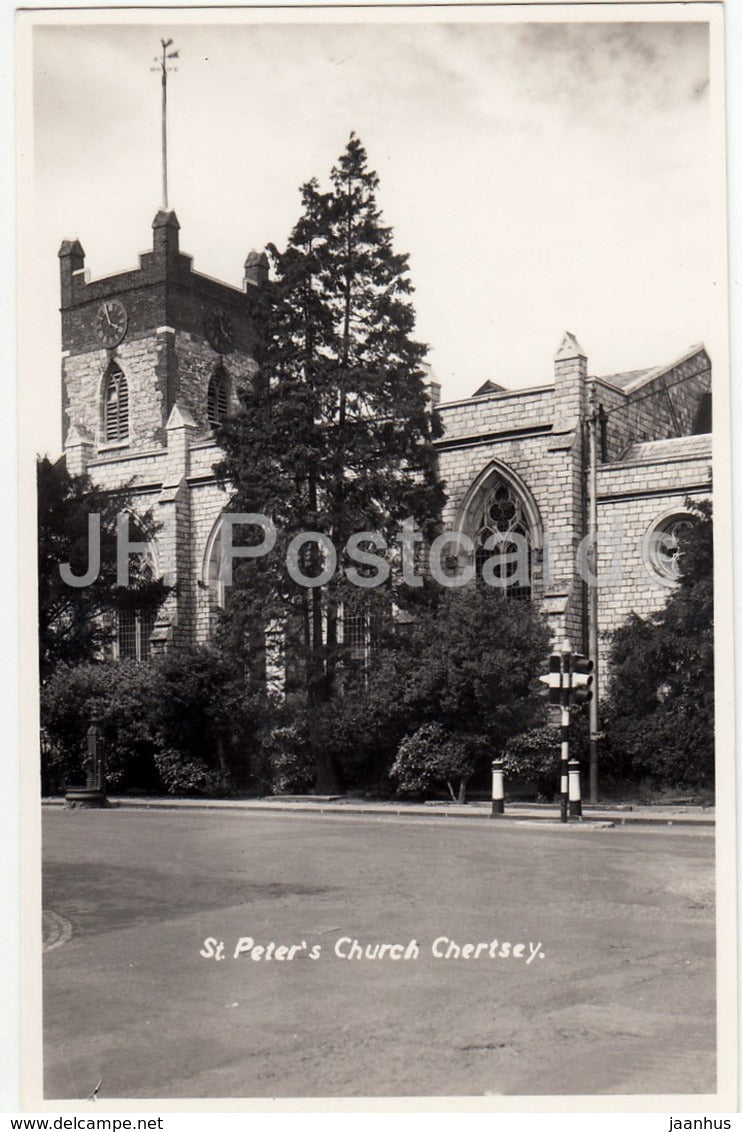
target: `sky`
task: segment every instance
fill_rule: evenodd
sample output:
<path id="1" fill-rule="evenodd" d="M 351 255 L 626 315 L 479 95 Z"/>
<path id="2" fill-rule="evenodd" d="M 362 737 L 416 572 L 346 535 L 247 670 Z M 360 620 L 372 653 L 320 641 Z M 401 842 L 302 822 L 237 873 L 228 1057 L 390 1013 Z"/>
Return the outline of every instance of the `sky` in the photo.
<path id="1" fill-rule="evenodd" d="M 151 246 L 151 221 L 160 202 L 158 75 L 150 72 L 162 36 L 174 36 L 182 58 L 170 85 L 171 199 L 181 221 L 182 248 L 194 255 L 196 268 L 238 284 L 246 250 L 284 240 L 299 211 L 298 185 L 313 175 L 323 180 L 353 128 L 360 135 L 381 178 L 379 199 L 399 249 L 410 253 L 420 338 L 427 341 L 447 398 L 468 394 L 488 376 L 511 386 L 549 382 L 554 352 L 565 328 L 578 333 L 594 371 L 606 373 L 667 360 L 703 338 L 710 346 L 725 288 L 709 244 L 720 184 L 718 156 L 709 141 L 709 101 L 719 97 L 719 69 L 710 75 L 704 26 L 472 25 L 473 10 L 434 12 L 444 26 L 400 22 L 382 27 L 314 27 L 307 11 L 302 30 L 262 12 L 260 27 L 195 27 L 173 10 L 164 19 L 142 8 L 129 16 L 140 25 L 114 25 L 114 13 L 62 12 L 18 13 L 11 0 L 0 4 L 0 132 L 12 152 L 14 94 L 21 114 L 17 135 L 18 191 L 12 161 L 0 162 L 0 201 L 20 220 L 19 276 L 21 433 L 15 436 L 13 271 L 0 272 L 1 353 L 5 378 L 0 426 L 6 548 L 1 561 L 2 703 L 5 734 L 0 972 L 8 989 L 0 1025 L 0 1095 L 8 1112 L 18 1107 L 17 1029 L 19 852 L 18 672 L 33 672 L 34 652 L 16 653 L 19 577 L 27 631 L 34 598 L 33 473 L 28 451 L 59 452 L 60 379 L 57 251 L 62 238 L 79 236 L 95 276 L 135 266 L 137 254 Z M 742 184 L 742 5 L 728 4 L 725 12 L 731 62 L 727 72 L 733 115 L 729 130 L 732 189 L 732 322 L 738 367 L 742 358 L 740 193 Z M 33 19 L 35 42 L 14 73 L 14 34 Z M 13 226 L 0 226 L 4 264 L 14 261 Z M 654 16 L 693 17 L 699 8 L 655 5 Z M 25 740 L 32 741 L 37 709 L 24 699 Z M 24 813 L 24 837 L 39 837 L 37 810 Z M 27 516 L 18 539 L 16 484 Z M 742 421 L 742 394 L 732 388 L 732 408 Z M 737 490 L 742 490 L 742 460 L 734 461 Z M 535 19 L 537 13 L 514 8 L 514 19 Z M 736 614 L 738 641 L 742 643 L 742 603 Z M 737 553 L 742 552 L 742 524 L 736 524 Z M 728 558 L 716 558 L 728 583 Z M 722 462 L 717 487 L 727 483 Z"/>
<path id="2" fill-rule="evenodd" d="M 354 23 L 341 9 L 323 23 L 318 13 L 252 13 L 252 23 L 234 13 L 148 13 L 132 23 L 61 23 L 59 12 L 33 31 L 32 124 L 21 138 L 29 179 L 30 237 L 21 260 L 22 281 L 33 296 L 31 330 L 22 359 L 41 405 L 34 426 L 37 451 L 60 452 L 58 247 L 63 238 L 80 238 L 93 278 L 128 269 L 151 244 L 151 222 L 161 202 L 159 43 L 169 37 L 180 54 L 169 80 L 169 203 L 179 216 L 181 249 L 194 257 L 194 269 L 240 286 L 245 254 L 272 241 L 281 247 L 300 212 L 299 185 L 315 176 L 324 184 L 351 131 L 358 133 L 379 176 L 378 204 L 394 232 L 395 250 L 409 253 L 419 340 L 425 342 L 445 400 L 468 396 L 487 378 L 512 388 L 551 382 L 554 355 L 565 329 L 578 335 L 593 373 L 606 374 L 669 362 L 697 341 L 712 347 L 722 283 L 710 236 L 721 184 L 709 110 L 716 74 L 710 73 L 708 27 L 701 22 L 538 22 L 534 12 L 488 20 L 472 9 L 440 10 L 431 23 L 416 13 L 361 13 Z"/>

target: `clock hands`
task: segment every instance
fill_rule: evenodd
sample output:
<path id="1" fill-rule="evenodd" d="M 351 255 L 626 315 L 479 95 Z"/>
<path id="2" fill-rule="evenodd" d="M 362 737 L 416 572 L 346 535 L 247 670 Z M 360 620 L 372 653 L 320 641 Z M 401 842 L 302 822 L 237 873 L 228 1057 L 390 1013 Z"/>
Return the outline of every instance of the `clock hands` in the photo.
<path id="1" fill-rule="evenodd" d="M 232 348 L 234 335 L 233 325 L 228 313 L 217 308 L 212 308 L 206 315 L 205 324 L 207 336 L 213 347 L 218 353 L 226 353 Z"/>
<path id="2" fill-rule="evenodd" d="M 127 321 L 126 310 L 118 300 L 104 301 L 98 307 L 95 324 L 96 332 L 101 342 L 107 346 L 112 346 L 122 339 L 126 331 Z"/>

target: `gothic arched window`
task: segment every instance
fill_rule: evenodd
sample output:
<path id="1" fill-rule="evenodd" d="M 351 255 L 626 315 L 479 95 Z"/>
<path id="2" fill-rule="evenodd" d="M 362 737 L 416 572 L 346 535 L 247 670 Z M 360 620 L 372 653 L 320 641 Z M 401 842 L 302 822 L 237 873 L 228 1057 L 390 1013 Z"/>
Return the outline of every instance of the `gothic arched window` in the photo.
<path id="1" fill-rule="evenodd" d="M 497 586 L 509 597 L 520 599 L 531 599 L 531 554 L 528 522 L 521 501 L 509 485 L 497 476 L 485 492 L 483 505 L 479 518 L 478 530 L 474 538 L 476 575 L 481 580 L 485 563 L 490 563 L 489 568 Z M 486 549 L 487 540 L 492 540 Z"/>
<path id="2" fill-rule="evenodd" d="M 125 376 L 116 363 L 112 362 L 107 371 L 103 389 L 103 436 L 105 442 L 113 442 L 127 439 L 129 432 L 129 406 L 128 387 Z"/>
<path id="3" fill-rule="evenodd" d="M 207 415 L 208 423 L 213 427 L 222 422 L 228 414 L 228 391 L 227 376 L 224 368 L 220 365 L 211 377 L 208 388 L 207 397 Z"/>
<path id="4" fill-rule="evenodd" d="M 225 591 L 222 573 L 222 524 L 220 518 L 210 540 L 211 544 L 208 553 L 205 583 L 209 593 L 210 607 L 212 613 L 225 606 Z"/>

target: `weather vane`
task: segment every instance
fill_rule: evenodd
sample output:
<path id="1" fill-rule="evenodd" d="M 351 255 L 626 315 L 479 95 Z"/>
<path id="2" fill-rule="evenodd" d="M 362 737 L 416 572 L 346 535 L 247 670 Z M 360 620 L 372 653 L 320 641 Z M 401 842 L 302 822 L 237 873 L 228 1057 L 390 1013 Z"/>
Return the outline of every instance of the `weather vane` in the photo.
<path id="1" fill-rule="evenodd" d="M 176 66 L 168 68 L 167 64 L 168 60 L 180 58 L 177 50 L 171 51 L 167 50 L 174 44 L 172 39 L 161 39 L 162 55 L 154 60 L 159 66 L 150 70 L 161 70 L 162 78 L 162 207 L 166 212 L 168 208 L 167 168 L 167 76 L 168 70 L 177 70 Z"/>

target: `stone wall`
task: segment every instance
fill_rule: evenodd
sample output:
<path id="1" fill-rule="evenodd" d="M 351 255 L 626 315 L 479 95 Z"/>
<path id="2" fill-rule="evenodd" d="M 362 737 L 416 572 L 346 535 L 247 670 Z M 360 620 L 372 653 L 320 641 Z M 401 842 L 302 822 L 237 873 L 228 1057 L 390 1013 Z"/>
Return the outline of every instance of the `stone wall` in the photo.
<path id="1" fill-rule="evenodd" d="M 444 423 L 445 434 L 440 445 L 441 450 L 460 440 L 486 439 L 495 436 L 509 435 L 515 438 L 522 433 L 536 429 L 552 431 L 554 390 L 552 385 L 542 388 L 491 394 L 459 401 L 438 404 L 438 410 Z"/>
<path id="2" fill-rule="evenodd" d="M 66 438 L 73 423 L 80 433 L 91 440 L 99 453 L 128 450 L 145 451 L 164 443 L 164 428 L 168 413 L 168 387 L 166 335 L 154 334 L 146 338 L 126 340 L 114 351 L 99 349 L 63 358 L 63 378 L 65 390 Z M 104 380 L 111 360 L 123 371 L 128 387 L 129 411 L 129 434 L 126 440 L 109 443 L 105 440 L 103 410 Z"/>
<path id="3" fill-rule="evenodd" d="M 112 454 L 89 461 L 88 472 L 99 486 L 113 490 L 129 484 L 135 509 L 141 513 L 150 510 L 160 528 L 155 539 L 155 555 L 165 580 L 173 589 L 161 611 L 160 620 L 166 619 L 172 627 L 169 643 L 174 647 L 208 640 L 211 620 L 211 601 L 203 571 L 207 542 L 214 526 L 228 500 L 228 494 L 218 486 L 212 469 L 220 454 L 213 440 L 196 441 L 197 429 L 189 414 L 175 409 L 167 426 L 167 447 L 147 451 Z"/>
<path id="4" fill-rule="evenodd" d="M 652 566 L 645 539 L 656 526 L 674 515 L 686 512 L 685 498 L 699 500 L 711 497 L 711 439 L 708 435 L 654 443 L 652 459 L 600 467 L 598 478 L 598 554 L 600 650 L 601 663 L 604 671 L 610 643 L 610 633 L 624 623 L 632 612 L 644 617 L 661 608 L 672 588 Z"/>
<path id="5" fill-rule="evenodd" d="M 220 359 L 208 343 L 201 338 L 186 331 L 178 331 L 174 336 L 174 346 L 176 357 L 176 376 L 177 398 L 180 404 L 188 408 L 201 432 L 210 432 L 210 427 L 207 418 L 207 394 L 210 380 L 220 363 L 227 382 L 230 410 L 234 411 L 238 406 L 238 391 L 247 385 L 257 372 L 257 365 L 252 357 L 236 350 Z"/>

